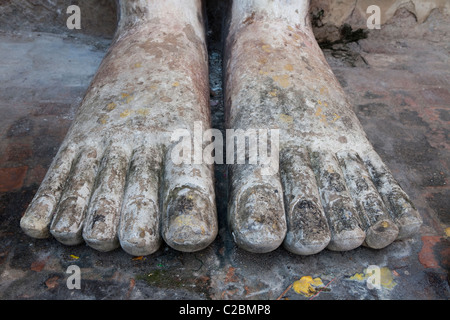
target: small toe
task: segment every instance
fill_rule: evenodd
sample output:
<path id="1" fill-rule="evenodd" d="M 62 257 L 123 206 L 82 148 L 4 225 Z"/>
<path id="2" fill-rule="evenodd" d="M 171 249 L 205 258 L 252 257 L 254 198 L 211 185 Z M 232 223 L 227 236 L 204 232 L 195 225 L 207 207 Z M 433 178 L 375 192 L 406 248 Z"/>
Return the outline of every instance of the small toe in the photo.
<path id="1" fill-rule="evenodd" d="M 82 233 L 86 210 L 88 206 L 92 190 L 94 186 L 95 177 L 97 173 L 99 160 L 96 148 L 89 148 L 82 151 L 75 163 L 67 181 L 67 186 L 64 191 L 56 213 L 51 224 L 50 231 L 55 238 L 60 242 L 66 245 L 76 245 L 83 242 Z"/>
<path id="2" fill-rule="evenodd" d="M 401 187 L 387 167 L 376 152 L 372 152 L 368 157 L 366 164 L 373 182 L 382 198 L 385 205 L 392 219 L 399 229 L 397 240 L 407 239 L 412 237 L 418 233 L 423 221 L 419 213 L 405 192 Z"/>
<path id="3" fill-rule="evenodd" d="M 162 241 L 160 234 L 159 223 L 160 225 L 158 202 L 159 182 L 159 178 L 161 167 L 161 155 L 153 149 L 143 148 L 138 148 L 133 155 L 128 173 L 127 183 L 123 201 L 118 234 L 120 243 L 123 250 L 132 255 L 137 256 L 143 256 L 151 254 L 158 250 Z"/>
<path id="4" fill-rule="evenodd" d="M 71 169 L 73 161 L 75 157 L 75 152 L 74 148 L 66 147 L 62 147 L 58 152 L 31 203 L 20 221 L 21 229 L 29 236 L 36 238 L 46 238 L 50 236 L 49 227 L 57 208 L 62 193 L 66 185 L 66 181 Z"/>
<path id="5" fill-rule="evenodd" d="M 376 249 L 380 249 L 385 247 L 394 241 L 397 237 L 399 231 L 397 227 L 390 217 L 386 208 L 378 192 L 371 179 L 361 158 L 354 152 L 340 152 L 337 156 L 346 180 L 347 186 L 354 202 L 357 211 L 359 215 L 362 226 L 366 233 L 366 237 L 364 245 Z"/>
<path id="6" fill-rule="evenodd" d="M 361 223 L 353 202 L 346 185 L 341 169 L 335 156 L 326 152 L 314 152 L 312 155 L 312 163 L 317 177 L 322 203 L 327 216 L 331 233 L 331 239 L 327 248 L 336 251 L 347 251 L 359 247 L 364 241 L 365 237 L 365 233 L 361 227 Z"/>
<path id="7" fill-rule="evenodd" d="M 102 160 L 89 206 L 87 211 L 85 224 L 83 230 L 83 238 L 88 245 L 97 250 L 103 252 L 113 250 L 119 246 L 117 232 L 124 189 L 128 166 L 129 152 L 120 146 L 110 146 L 106 151 Z"/>
<path id="8" fill-rule="evenodd" d="M 284 243 L 284 247 L 291 252 L 300 255 L 309 255 L 317 253 L 323 250 L 329 244 L 331 236 L 327 220 L 322 206 L 314 172 L 311 168 L 308 153 L 298 148 L 289 148 L 282 153 L 281 164 L 281 178 L 283 185 L 286 212 L 287 226 L 287 233 Z"/>

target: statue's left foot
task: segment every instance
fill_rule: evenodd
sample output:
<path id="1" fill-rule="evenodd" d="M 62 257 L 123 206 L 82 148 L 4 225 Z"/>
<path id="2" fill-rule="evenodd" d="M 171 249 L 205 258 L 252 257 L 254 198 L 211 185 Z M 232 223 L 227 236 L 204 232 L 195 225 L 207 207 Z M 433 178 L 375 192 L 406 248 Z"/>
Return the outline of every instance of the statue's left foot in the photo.
<path id="1" fill-rule="evenodd" d="M 421 218 L 406 195 L 373 148 L 317 43 L 307 20 L 308 1 L 293 1 L 289 4 L 281 4 L 277 1 L 234 1 L 226 45 L 226 105 L 228 129 L 260 129 L 279 130 L 278 150 L 272 143 L 272 152 L 279 150 L 279 170 L 272 174 L 262 174 L 263 167 L 253 164 L 233 164 L 230 169 L 229 223 L 235 240 L 240 247 L 253 252 L 269 252 L 283 243 L 288 250 L 298 254 L 314 254 L 326 248 L 341 251 L 350 250 L 362 245 L 377 249 L 385 247 L 396 239 L 408 238 L 416 233 L 421 224 Z"/>

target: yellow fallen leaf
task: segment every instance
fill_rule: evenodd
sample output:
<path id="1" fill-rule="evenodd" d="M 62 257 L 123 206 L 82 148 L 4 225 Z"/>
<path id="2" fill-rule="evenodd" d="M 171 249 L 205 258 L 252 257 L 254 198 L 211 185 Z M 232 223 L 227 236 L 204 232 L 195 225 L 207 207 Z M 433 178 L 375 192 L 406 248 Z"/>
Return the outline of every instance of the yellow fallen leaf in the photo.
<path id="1" fill-rule="evenodd" d="M 382 267 L 381 270 L 381 286 L 385 287 L 383 288 L 391 289 L 395 287 L 396 286 L 396 282 L 394 280 L 392 271 L 388 268 L 386 267 Z"/>
<path id="2" fill-rule="evenodd" d="M 367 279 L 369 275 L 367 274 L 360 273 L 356 273 L 356 274 L 350 277 L 349 279 L 351 280 L 362 281 Z"/>
<path id="3" fill-rule="evenodd" d="M 71 258 L 74 259 L 79 259 L 79 257 L 74 255 L 70 255 Z"/>
<path id="4" fill-rule="evenodd" d="M 388 267 L 383 267 L 379 269 L 379 273 L 378 275 L 373 272 L 369 273 L 367 269 L 364 269 L 363 273 L 357 273 L 349 278 L 350 280 L 361 281 L 365 281 L 369 279 L 369 277 L 374 276 L 379 276 L 379 284 L 383 287 L 388 289 L 392 289 L 396 286 L 396 282 L 394 280 L 393 276 L 396 272 L 395 271 L 391 271 Z"/>
<path id="5" fill-rule="evenodd" d="M 321 287 L 324 285 L 321 279 L 319 278 L 314 278 L 314 279 L 310 276 L 304 276 L 298 280 L 294 282 L 292 287 L 295 292 L 299 294 L 301 294 L 307 297 L 310 297 L 316 293 L 316 288 Z"/>
<path id="6" fill-rule="evenodd" d="M 131 259 L 134 261 L 139 261 L 144 259 L 144 256 L 138 256 Z"/>

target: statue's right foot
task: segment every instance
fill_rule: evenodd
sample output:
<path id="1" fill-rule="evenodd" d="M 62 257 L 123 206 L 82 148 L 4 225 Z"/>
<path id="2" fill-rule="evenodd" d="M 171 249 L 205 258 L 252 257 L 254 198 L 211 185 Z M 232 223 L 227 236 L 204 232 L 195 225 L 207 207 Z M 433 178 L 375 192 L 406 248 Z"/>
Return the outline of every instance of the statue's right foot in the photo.
<path id="1" fill-rule="evenodd" d="M 171 141 L 171 134 L 180 128 L 192 132 L 194 121 L 201 121 L 204 129 L 209 128 L 209 90 L 204 25 L 199 19 L 202 15 L 201 0 L 168 0 L 163 1 L 120 1 L 121 18 L 115 39 L 89 88 L 70 130 L 37 193 L 21 221 L 21 226 L 25 233 L 36 238 L 45 238 L 51 234 L 63 244 L 74 245 L 84 242 L 99 251 L 109 251 L 120 246 L 131 255 L 147 255 L 157 250 L 163 240 L 174 249 L 188 252 L 203 249 L 213 241 L 218 231 L 213 182 L 213 167 L 205 164 L 176 164 L 170 156 L 176 141 Z"/>

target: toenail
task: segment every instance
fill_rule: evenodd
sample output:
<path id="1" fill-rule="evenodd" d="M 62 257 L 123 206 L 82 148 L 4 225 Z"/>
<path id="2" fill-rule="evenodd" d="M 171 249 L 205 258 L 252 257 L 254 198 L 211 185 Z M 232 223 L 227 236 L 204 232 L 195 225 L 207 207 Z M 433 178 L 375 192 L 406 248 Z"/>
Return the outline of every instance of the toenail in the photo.
<path id="1" fill-rule="evenodd" d="M 248 251 L 260 253 L 268 252 L 278 248 L 284 239 L 286 234 L 286 223 L 283 204 L 279 196 L 279 192 L 273 192 L 274 189 L 264 186 L 255 186 L 244 191 L 240 197 L 236 214 L 232 220 L 232 228 L 233 236 L 237 245 Z"/>
<path id="2" fill-rule="evenodd" d="M 163 236 L 168 245 L 179 251 L 190 252 L 200 250 L 208 246 L 215 238 L 217 231 L 214 221 L 209 221 L 210 212 L 213 208 L 209 200 L 204 197 L 199 191 L 189 188 L 183 188 L 174 192 L 172 199 L 168 201 L 167 211 L 167 215 L 164 223 L 167 224 L 163 228 Z"/>

